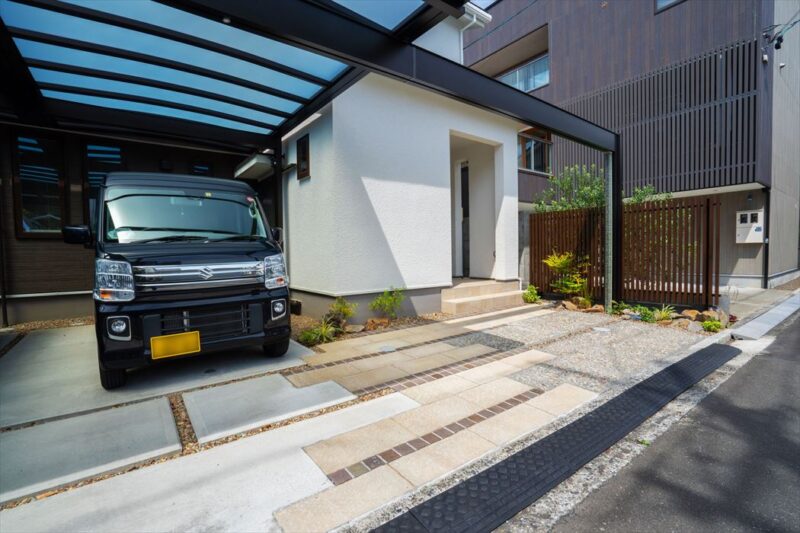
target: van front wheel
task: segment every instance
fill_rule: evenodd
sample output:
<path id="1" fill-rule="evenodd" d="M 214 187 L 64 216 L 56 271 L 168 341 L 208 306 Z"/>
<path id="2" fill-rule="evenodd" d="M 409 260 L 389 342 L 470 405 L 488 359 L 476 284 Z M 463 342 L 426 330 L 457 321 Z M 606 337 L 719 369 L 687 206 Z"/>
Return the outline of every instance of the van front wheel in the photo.
<path id="1" fill-rule="evenodd" d="M 127 375 L 125 369 L 110 369 L 104 368 L 101 363 L 99 367 L 100 380 L 102 387 L 107 390 L 115 389 L 124 386 L 126 382 Z"/>
<path id="2" fill-rule="evenodd" d="M 265 355 L 270 358 L 277 358 L 282 356 L 288 351 L 289 347 L 289 339 L 272 344 L 266 344 L 262 347 Z"/>

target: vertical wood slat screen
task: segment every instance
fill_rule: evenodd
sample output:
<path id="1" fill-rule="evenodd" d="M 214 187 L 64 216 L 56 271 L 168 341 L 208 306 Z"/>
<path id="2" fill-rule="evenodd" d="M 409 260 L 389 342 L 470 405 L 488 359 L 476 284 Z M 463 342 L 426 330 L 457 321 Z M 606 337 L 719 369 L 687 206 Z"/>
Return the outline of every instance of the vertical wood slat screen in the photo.
<path id="1" fill-rule="evenodd" d="M 622 149 L 622 166 L 626 196 L 630 196 L 635 188 L 652 185 L 660 192 L 674 192 L 756 182 L 756 69 L 761 54 L 756 41 L 744 41 L 620 83 L 574 100 L 559 104 L 563 108 L 620 134 Z M 602 169 L 602 153 L 571 141 L 553 136 L 553 168 L 557 173 L 566 166 L 595 164 Z"/>
<path id="2" fill-rule="evenodd" d="M 628 205 L 624 206 L 623 245 L 623 286 L 622 297 L 625 302 L 663 303 L 694 307 L 706 307 L 718 304 L 719 291 L 720 201 L 715 197 L 696 197 Z M 603 295 L 604 221 L 604 210 L 596 208 L 537 213 L 530 214 L 530 282 L 545 293 L 552 293 L 551 285 L 557 277 L 542 261 L 552 253 L 571 252 L 580 258 L 587 257 L 590 265 L 588 276 L 589 293 L 597 300 Z"/>

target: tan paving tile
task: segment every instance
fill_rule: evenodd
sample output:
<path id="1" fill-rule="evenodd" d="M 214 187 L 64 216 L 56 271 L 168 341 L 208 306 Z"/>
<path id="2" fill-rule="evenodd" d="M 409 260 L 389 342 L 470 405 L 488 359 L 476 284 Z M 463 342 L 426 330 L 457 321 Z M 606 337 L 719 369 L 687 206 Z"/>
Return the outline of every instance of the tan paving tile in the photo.
<path id="1" fill-rule="evenodd" d="M 479 344 L 474 344 L 457 348 L 453 350 L 443 353 L 444 356 L 450 359 L 454 362 L 458 362 L 491 352 L 495 351 L 494 348 Z"/>
<path id="2" fill-rule="evenodd" d="M 498 446 L 509 442 L 521 436 L 536 430 L 553 420 L 555 416 L 525 404 L 520 404 L 487 420 L 481 422 L 470 427 L 468 431 L 474 432 Z"/>
<path id="3" fill-rule="evenodd" d="M 435 354 L 427 356 L 420 357 L 406 361 L 396 363 L 395 366 L 411 374 L 417 373 L 451 364 L 453 361 L 444 354 Z"/>
<path id="4" fill-rule="evenodd" d="M 562 415 L 589 401 L 597 397 L 597 393 L 569 384 L 562 384 L 526 402 L 528 404 L 551 414 L 558 416 Z"/>
<path id="5" fill-rule="evenodd" d="M 304 372 L 287 376 L 288 380 L 297 387 L 303 387 L 326 381 L 333 380 L 346 375 L 355 374 L 360 371 L 349 363 L 345 363 L 338 365 Z"/>
<path id="6" fill-rule="evenodd" d="M 498 361 L 489 363 L 466 370 L 457 374 L 460 377 L 479 384 L 485 383 L 513 373 L 519 370 L 517 367 Z"/>
<path id="7" fill-rule="evenodd" d="M 389 348 L 397 350 L 398 349 L 411 345 L 411 343 L 401 339 L 386 339 L 388 340 L 374 342 L 363 346 L 364 353 L 376 353 L 381 352 Z"/>
<path id="8" fill-rule="evenodd" d="M 556 356 L 537 350 L 533 349 L 522 353 L 513 355 L 502 359 L 502 362 L 519 368 L 527 368 L 534 365 L 554 359 Z"/>
<path id="9" fill-rule="evenodd" d="M 329 439 L 323 440 L 306 447 L 305 451 L 325 473 L 331 473 L 400 444 L 413 439 L 418 436 L 391 419 L 385 419 L 361 428 L 337 435 Z"/>
<path id="10" fill-rule="evenodd" d="M 392 352 L 355 361 L 350 364 L 363 371 L 370 370 L 391 365 L 399 362 L 411 360 L 413 358 L 402 352 Z"/>
<path id="11" fill-rule="evenodd" d="M 462 431 L 424 448 L 409 455 L 404 456 L 392 462 L 390 466 L 413 484 L 419 486 L 457 469 L 467 463 L 480 457 L 495 447 L 493 443 L 482 437 L 469 431 Z"/>
<path id="12" fill-rule="evenodd" d="M 475 413 L 480 410 L 478 406 L 461 398 L 453 396 L 423 405 L 395 416 L 391 418 L 416 435 L 421 436 L 446 425 Z"/>
<path id="13" fill-rule="evenodd" d="M 529 390 L 529 386 L 509 378 L 500 378 L 490 382 L 467 389 L 459 393 L 458 396 L 479 406 L 485 408 L 498 404 L 512 397 Z"/>
<path id="14" fill-rule="evenodd" d="M 275 518 L 285 533 L 327 531 L 385 504 L 397 498 L 413 488 L 410 483 L 389 466 L 383 466 L 345 483 L 331 488 L 280 510 L 275 513 Z"/>
<path id="15" fill-rule="evenodd" d="M 316 353 L 302 357 L 309 365 L 317 365 L 335 362 L 366 354 L 366 352 L 357 348 L 345 348 L 334 351 L 323 353 Z"/>
<path id="16" fill-rule="evenodd" d="M 335 381 L 351 392 L 360 390 L 371 386 L 376 385 L 402 377 L 407 376 L 409 373 L 394 366 L 385 366 L 378 368 L 362 372 L 352 375 L 336 378 Z"/>
<path id="17" fill-rule="evenodd" d="M 509 324 L 517 322 L 538 316 L 543 316 L 551 313 L 554 311 L 547 309 L 541 309 L 532 312 L 511 316 L 471 323 L 463 325 L 464 329 L 472 331 L 484 330 Z"/>
<path id="18" fill-rule="evenodd" d="M 403 394 L 423 404 L 431 403 L 435 401 L 455 395 L 469 388 L 477 386 L 474 382 L 466 380 L 456 375 L 451 375 L 437 380 L 412 387 L 402 391 Z"/>
<path id="19" fill-rule="evenodd" d="M 422 357 L 430 355 L 438 354 L 456 349 L 454 346 L 443 342 L 437 342 L 412 348 L 404 349 L 400 352 L 412 358 Z"/>

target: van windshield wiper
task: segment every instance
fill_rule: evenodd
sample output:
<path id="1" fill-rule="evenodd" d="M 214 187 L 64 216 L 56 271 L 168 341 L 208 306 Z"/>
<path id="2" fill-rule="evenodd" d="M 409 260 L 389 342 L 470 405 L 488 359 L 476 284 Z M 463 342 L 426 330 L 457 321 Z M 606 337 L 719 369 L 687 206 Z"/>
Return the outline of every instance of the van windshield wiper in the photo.
<path id="1" fill-rule="evenodd" d="M 186 241 L 209 241 L 207 236 L 176 235 L 175 235 L 166 236 L 139 240 L 130 241 L 129 244 L 139 244 L 144 243 L 163 242 Z"/>
<path id="2" fill-rule="evenodd" d="M 264 237 L 257 235 L 233 235 L 231 236 L 225 237 L 218 239 L 211 239 L 212 242 L 227 241 L 246 240 L 250 241 L 253 240 L 257 240 L 264 239 Z"/>

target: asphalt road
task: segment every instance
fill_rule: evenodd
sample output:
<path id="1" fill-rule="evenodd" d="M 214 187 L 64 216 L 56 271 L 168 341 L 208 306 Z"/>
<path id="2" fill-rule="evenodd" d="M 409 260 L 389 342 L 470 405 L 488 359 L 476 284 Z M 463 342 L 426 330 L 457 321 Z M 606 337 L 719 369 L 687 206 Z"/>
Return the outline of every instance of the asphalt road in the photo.
<path id="1" fill-rule="evenodd" d="M 588 497 L 553 527 L 556 532 L 611 531 L 638 532 L 685 531 L 800 531 L 800 315 L 799 311 L 768 334 L 778 337 L 767 350 L 759 354 L 707 397 L 680 422 L 666 432 L 619 474 Z"/>

